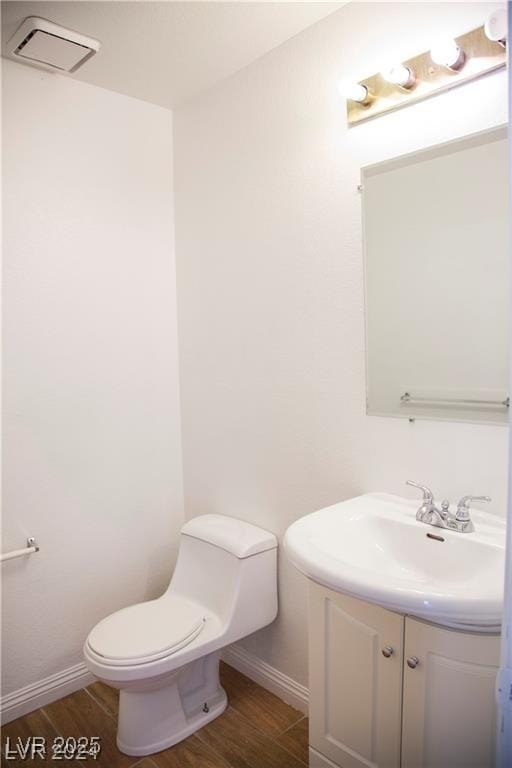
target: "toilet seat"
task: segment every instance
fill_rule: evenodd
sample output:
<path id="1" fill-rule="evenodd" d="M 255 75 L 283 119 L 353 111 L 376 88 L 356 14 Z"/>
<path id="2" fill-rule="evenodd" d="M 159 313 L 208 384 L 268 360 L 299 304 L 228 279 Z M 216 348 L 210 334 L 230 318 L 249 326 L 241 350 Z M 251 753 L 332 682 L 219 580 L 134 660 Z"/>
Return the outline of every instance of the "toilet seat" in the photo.
<path id="1" fill-rule="evenodd" d="M 201 633 L 206 620 L 205 611 L 197 604 L 177 596 L 164 596 L 159 599 L 134 605 L 118 611 L 99 622 L 91 632 L 87 640 L 87 649 L 100 658 L 107 664 L 117 666 L 143 664 L 169 656 L 190 643 Z"/>

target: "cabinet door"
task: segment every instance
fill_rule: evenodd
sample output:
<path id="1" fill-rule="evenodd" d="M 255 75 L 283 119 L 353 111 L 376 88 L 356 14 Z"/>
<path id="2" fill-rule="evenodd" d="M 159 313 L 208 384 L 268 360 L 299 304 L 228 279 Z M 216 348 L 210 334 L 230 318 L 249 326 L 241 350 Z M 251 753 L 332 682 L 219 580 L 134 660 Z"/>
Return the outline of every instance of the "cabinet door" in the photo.
<path id="1" fill-rule="evenodd" d="M 481 635 L 437 627 L 415 619 L 406 618 L 405 637 L 404 689 L 402 743 L 402 765 L 407 768 L 492 768 L 495 738 L 495 681 L 499 658 L 499 637 L 492 635 Z M 414 670 L 407 665 L 408 658 L 414 664 L 413 657 L 419 660 Z"/>
<path id="2" fill-rule="evenodd" d="M 400 760 L 401 707 L 404 618 L 378 607 L 345 596 L 310 582 L 309 652 L 310 698 L 310 745 L 342 768 L 398 768 Z M 381 652 L 387 648 L 393 649 L 391 655 L 386 656 Z"/>

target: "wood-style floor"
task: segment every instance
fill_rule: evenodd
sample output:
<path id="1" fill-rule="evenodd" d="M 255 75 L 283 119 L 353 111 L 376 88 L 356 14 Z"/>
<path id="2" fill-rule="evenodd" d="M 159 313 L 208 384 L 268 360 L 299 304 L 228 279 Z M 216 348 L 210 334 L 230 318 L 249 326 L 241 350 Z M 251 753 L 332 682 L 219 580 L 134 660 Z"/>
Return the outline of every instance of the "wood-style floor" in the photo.
<path id="1" fill-rule="evenodd" d="M 44 707 L 2 727 L 2 767 L 44 764 L 65 766 L 96 765 L 102 768 L 218 768 L 304 768 L 308 763 L 308 721 L 301 713 L 229 666 L 221 662 L 221 682 L 228 695 L 229 706 L 222 715 L 181 743 L 167 750 L 145 758 L 128 757 L 117 750 L 115 741 L 118 692 L 99 682 Z M 100 736 L 102 748 L 96 760 L 51 761 L 51 751 L 46 760 L 7 760 L 4 756 L 4 749 L 8 736 L 12 747 L 18 737 L 24 742 L 30 736 L 44 737 L 49 745 L 57 735 L 65 737 Z"/>

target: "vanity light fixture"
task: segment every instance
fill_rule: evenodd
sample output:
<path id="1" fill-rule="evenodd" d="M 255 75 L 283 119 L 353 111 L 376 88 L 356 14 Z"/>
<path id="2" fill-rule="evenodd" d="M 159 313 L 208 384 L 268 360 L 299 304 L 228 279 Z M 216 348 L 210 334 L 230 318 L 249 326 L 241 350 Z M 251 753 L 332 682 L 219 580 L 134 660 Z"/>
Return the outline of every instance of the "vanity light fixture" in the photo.
<path id="1" fill-rule="evenodd" d="M 358 78 L 357 82 L 339 89 L 346 104 L 348 125 L 354 125 L 390 111 L 404 107 L 475 79 L 506 66 L 507 55 L 505 46 L 506 30 L 506 14 L 497 11 L 489 16 L 487 23 L 452 39 L 441 40 L 429 51 L 425 51 L 364 78 Z"/>
<path id="2" fill-rule="evenodd" d="M 453 71 L 459 70 L 463 65 L 465 61 L 465 53 L 453 39 L 448 39 L 437 42 L 431 49 L 430 54 L 433 62 L 439 65 L 447 68 Z"/>
<path id="3" fill-rule="evenodd" d="M 416 81 L 416 77 L 414 72 L 411 68 L 401 64 L 396 64 L 383 71 L 382 75 L 386 81 L 402 88 L 409 89 L 413 87 Z"/>

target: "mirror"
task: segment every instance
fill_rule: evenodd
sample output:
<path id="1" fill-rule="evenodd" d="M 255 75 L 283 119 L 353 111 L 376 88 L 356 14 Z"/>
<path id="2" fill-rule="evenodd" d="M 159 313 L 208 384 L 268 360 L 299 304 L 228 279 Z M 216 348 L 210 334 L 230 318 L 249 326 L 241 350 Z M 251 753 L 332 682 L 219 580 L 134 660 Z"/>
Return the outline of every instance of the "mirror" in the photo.
<path id="1" fill-rule="evenodd" d="M 499 128 L 362 169 L 362 181 L 365 263 L 367 351 L 367 410 L 368 414 L 504 424 L 508 423 L 508 323 L 509 307 L 507 141 L 506 128 Z"/>

